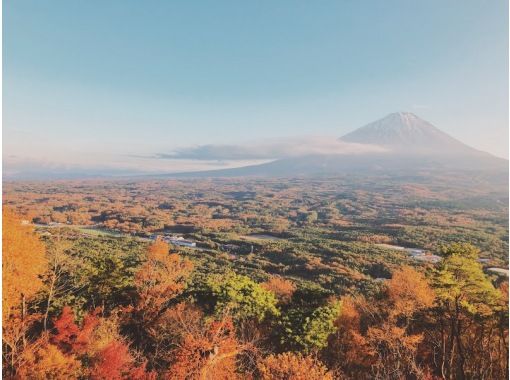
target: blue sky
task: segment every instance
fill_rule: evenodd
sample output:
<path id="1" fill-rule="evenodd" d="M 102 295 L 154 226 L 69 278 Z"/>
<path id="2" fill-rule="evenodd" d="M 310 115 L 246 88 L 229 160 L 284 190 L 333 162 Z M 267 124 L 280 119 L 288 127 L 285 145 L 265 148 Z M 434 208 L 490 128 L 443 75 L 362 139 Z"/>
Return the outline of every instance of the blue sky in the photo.
<path id="1" fill-rule="evenodd" d="M 27 164 L 111 167 L 190 168 L 194 163 L 172 162 L 158 163 L 145 157 L 168 153 L 177 148 L 203 144 L 232 144 L 292 136 L 318 135 L 339 136 L 394 111 L 411 111 L 471 146 L 508 158 L 508 6 L 506 1 L 391 0 L 279 1 L 67 1 L 3 0 L 4 114 L 4 166 Z"/>

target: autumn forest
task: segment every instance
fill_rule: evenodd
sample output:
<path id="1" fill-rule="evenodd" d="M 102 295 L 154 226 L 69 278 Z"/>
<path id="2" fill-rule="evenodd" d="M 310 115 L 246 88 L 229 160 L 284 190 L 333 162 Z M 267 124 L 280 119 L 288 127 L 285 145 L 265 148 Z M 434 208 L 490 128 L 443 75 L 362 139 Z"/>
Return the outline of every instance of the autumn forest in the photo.
<path id="1" fill-rule="evenodd" d="M 68 1 L 0 0 L 2 90 L 0 110 L 2 135 L 2 380 L 509 380 L 509 28 L 509 1 L 335 1 L 167 1 Z"/>
<path id="2" fill-rule="evenodd" d="M 346 178 L 307 180 L 189 180 L 13 182 L 4 184 L 3 239 L 3 377 L 35 379 L 468 379 L 503 379 L 508 374 L 508 279 L 507 264 L 508 234 L 506 194 L 480 182 L 467 193 L 461 178 L 435 181 Z"/>

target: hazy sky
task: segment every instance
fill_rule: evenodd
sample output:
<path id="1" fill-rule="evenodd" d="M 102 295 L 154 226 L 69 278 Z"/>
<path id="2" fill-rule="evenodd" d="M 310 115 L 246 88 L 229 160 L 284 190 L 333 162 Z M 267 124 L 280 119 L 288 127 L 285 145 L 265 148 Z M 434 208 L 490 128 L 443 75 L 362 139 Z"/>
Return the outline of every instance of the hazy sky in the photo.
<path id="1" fill-rule="evenodd" d="M 173 162 L 162 157 L 178 148 L 204 144 L 232 144 L 294 136 L 314 135 L 339 136 L 396 110 L 413 112 L 464 142 L 502 157 L 508 157 L 508 16 L 507 1 L 410 0 L 258 1 L 113 1 L 49 1 L 3 0 L 4 114 L 3 134 L 4 164 L 7 168 L 28 165 L 76 165 L 163 170 L 193 168 L 194 162 Z"/>

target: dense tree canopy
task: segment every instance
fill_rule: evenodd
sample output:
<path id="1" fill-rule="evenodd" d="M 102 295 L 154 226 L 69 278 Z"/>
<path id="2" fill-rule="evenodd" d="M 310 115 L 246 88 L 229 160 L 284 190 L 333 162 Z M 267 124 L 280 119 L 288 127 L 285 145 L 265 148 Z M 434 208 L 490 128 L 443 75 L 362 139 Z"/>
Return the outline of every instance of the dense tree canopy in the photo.
<path id="1" fill-rule="evenodd" d="M 217 316 L 226 313 L 231 314 L 236 320 L 240 320 L 253 318 L 259 321 L 263 320 L 267 316 L 275 316 L 280 313 L 276 306 L 276 299 L 275 294 L 265 289 L 264 287 L 245 276 L 238 275 L 230 272 L 224 275 L 213 276 L 209 278 L 207 285 L 210 296 L 214 301 L 214 309 Z"/>
<path id="2" fill-rule="evenodd" d="M 454 243 L 441 247 L 441 262 L 409 265 L 374 265 L 369 270 L 385 276 L 370 281 L 358 272 L 357 279 L 337 258 L 355 263 L 355 259 L 342 243 L 334 244 L 310 239 L 295 245 L 281 240 L 238 242 L 239 246 L 222 246 L 223 251 L 190 249 L 177 249 L 158 239 L 150 242 L 129 237 L 83 236 L 65 228 L 52 230 L 41 240 L 35 229 L 4 208 L 3 309 L 3 366 L 6 379 L 119 379 L 150 380 L 283 379 L 287 380 L 322 379 L 502 379 L 508 376 L 508 284 L 500 277 L 488 276 L 479 260 L 479 250 L 470 244 Z M 281 266 L 266 265 L 265 270 L 230 263 L 250 256 L 282 255 Z M 303 280 L 298 273 L 307 265 L 318 272 L 317 281 Z M 342 275 L 334 278 L 346 278 L 339 293 L 329 276 L 331 266 Z M 304 228 L 316 228 L 324 214 L 317 212 L 317 220 L 302 219 Z M 371 242 L 358 242 L 353 245 L 362 250 Z M 379 246 L 373 246 L 374 252 L 387 252 Z M 387 242 L 383 234 L 374 240 Z"/>

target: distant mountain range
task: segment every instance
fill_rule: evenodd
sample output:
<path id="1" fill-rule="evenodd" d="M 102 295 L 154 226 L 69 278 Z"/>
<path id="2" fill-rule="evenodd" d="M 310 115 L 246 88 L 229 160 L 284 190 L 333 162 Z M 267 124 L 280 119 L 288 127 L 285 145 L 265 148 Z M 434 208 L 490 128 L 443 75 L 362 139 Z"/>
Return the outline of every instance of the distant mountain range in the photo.
<path id="1" fill-rule="evenodd" d="M 470 147 L 443 132 L 428 122 L 411 113 L 400 112 L 389 115 L 343 136 L 340 140 L 351 143 L 376 145 L 382 147 L 385 151 L 381 153 L 349 154 L 317 154 L 276 160 L 268 163 L 231 169 L 217 170 L 169 175 L 179 177 L 227 177 L 250 176 L 283 176 L 281 177 L 371 173 L 388 174 L 408 174 L 423 171 L 463 170 L 470 171 L 484 171 L 506 175 L 508 171 L 508 161 Z"/>
<path id="2" fill-rule="evenodd" d="M 135 169 L 125 168 L 111 168 L 106 164 L 98 169 L 79 165 L 52 165 L 37 162 L 7 165 L 4 159 L 4 180 L 32 180 L 96 178 L 169 178 L 268 177 L 305 177 L 355 175 L 368 176 L 429 176 L 436 173 L 446 178 L 451 174 L 458 173 L 467 178 L 473 174 L 480 174 L 491 183 L 507 183 L 509 161 L 475 149 L 457 140 L 426 121 L 411 113 L 394 113 L 351 132 L 337 139 L 316 136 L 305 138 L 298 137 L 240 145 L 208 145 L 188 148 L 154 159 L 187 159 L 199 162 L 223 162 L 244 160 L 264 160 L 265 163 L 241 167 L 189 172 L 148 174 L 156 170 L 152 167 L 147 171 L 140 167 Z"/>

